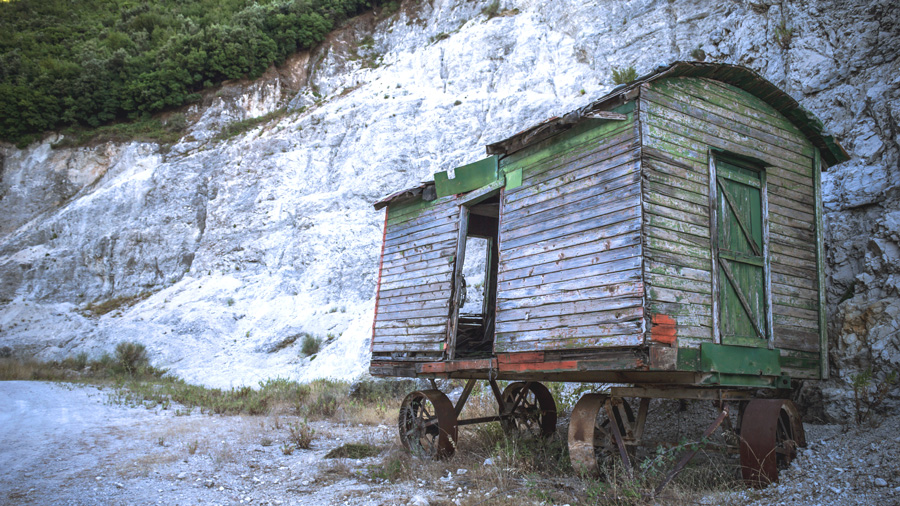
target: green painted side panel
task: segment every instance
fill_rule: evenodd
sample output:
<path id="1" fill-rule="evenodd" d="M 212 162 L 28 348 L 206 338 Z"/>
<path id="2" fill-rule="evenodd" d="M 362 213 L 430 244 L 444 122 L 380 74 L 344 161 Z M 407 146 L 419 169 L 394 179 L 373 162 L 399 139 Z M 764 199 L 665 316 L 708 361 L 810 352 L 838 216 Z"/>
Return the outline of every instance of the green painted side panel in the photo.
<path id="1" fill-rule="evenodd" d="M 816 358 L 792 356 L 780 356 L 780 364 L 782 367 L 799 369 L 818 370 L 820 366 L 820 360 Z"/>
<path id="2" fill-rule="evenodd" d="M 701 371 L 756 376 L 777 376 L 781 374 L 780 351 L 751 347 L 744 347 L 721 345 L 713 343 L 702 343 L 700 351 L 700 362 L 699 367 Z"/>
<path id="3" fill-rule="evenodd" d="M 772 388 L 784 388 L 784 381 L 787 380 L 788 389 L 790 386 L 790 379 L 782 376 L 774 378 L 770 376 L 757 376 L 739 375 L 723 373 L 717 373 L 708 375 L 701 384 L 712 386 L 733 387 Z"/>
<path id="4" fill-rule="evenodd" d="M 700 348 L 678 348 L 677 370 L 705 373 L 700 384 L 733 387 L 774 388 L 791 388 L 791 378 L 781 372 L 781 364 L 785 362 L 785 357 L 779 357 L 779 351 L 748 347 L 725 346 L 712 343 L 703 343 Z M 795 359 L 787 359 L 793 364 Z"/>
<path id="5" fill-rule="evenodd" d="M 419 198 L 407 200 L 399 202 L 390 202 L 388 209 L 388 224 L 393 224 L 402 221 L 407 221 L 414 215 L 422 212 L 432 206 L 434 202 L 425 201 Z"/>
<path id="6" fill-rule="evenodd" d="M 521 186 L 523 179 L 522 170 L 518 169 L 510 172 L 506 174 L 506 182 L 505 187 L 507 190 L 511 190 Z"/>
<path id="7" fill-rule="evenodd" d="M 758 335 L 767 336 L 765 290 L 763 229 L 760 173 L 717 158 L 716 164 L 717 178 L 717 243 L 720 265 L 719 287 L 721 315 L 720 319 L 722 343 L 746 346 L 767 346 L 767 341 Z"/>
<path id="8" fill-rule="evenodd" d="M 699 371 L 700 363 L 700 350 L 696 348 L 679 348 L 677 354 L 677 370 L 682 371 Z"/>
<path id="9" fill-rule="evenodd" d="M 435 173 L 435 186 L 438 197 L 443 197 L 463 193 L 480 188 L 489 184 L 496 180 L 498 175 L 498 157 L 495 155 L 454 169 L 454 178 L 450 179 L 447 171 Z"/>
<path id="10" fill-rule="evenodd" d="M 686 85 L 694 89 L 688 90 L 693 94 L 714 105 L 734 111 L 770 123 L 773 127 L 784 130 L 798 136 L 805 136 L 790 120 L 769 104 L 750 93 L 738 87 L 725 83 L 721 83 L 722 87 L 733 91 L 730 95 L 739 96 L 740 100 L 739 104 L 735 105 L 730 98 L 725 96 L 716 86 L 712 86 L 701 79 L 677 79 L 672 81 L 662 80 L 654 82 L 652 86 L 668 92 L 680 93 L 686 91 L 681 85 Z M 811 142 L 807 152 L 810 157 L 812 153 Z"/>
<path id="11" fill-rule="evenodd" d="M 500 169 L 505 173 L 517 170 L 558 154 L 565 153 L 588 141 L 605 137 L 621 131 L 626 128 L 633 128 L 635 103 L 632 101 L 615 108 L 611 112 L 626 114 L 626 120 L 609 120 L 589 119 L 581 121 L 569 130 L 542 141 L 534 144 L 503 158 L 500 162 Z"/>

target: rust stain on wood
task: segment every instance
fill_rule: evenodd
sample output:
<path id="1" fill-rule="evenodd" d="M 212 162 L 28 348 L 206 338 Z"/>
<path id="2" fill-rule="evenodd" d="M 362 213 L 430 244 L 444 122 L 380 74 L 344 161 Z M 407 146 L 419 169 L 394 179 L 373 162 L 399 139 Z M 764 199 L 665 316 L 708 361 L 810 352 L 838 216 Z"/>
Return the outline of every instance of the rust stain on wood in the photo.
<path id="1" fill-rule="evenodd" d="M 496 369 L 498 368 L 496 359 L 473 359 L 471 360 L 462 360 L 422 363 L 417 366 L 418 372 L 426 374 L 435 374 L 448 373 L 458 371 L 472 371 Z"/>
<path id="2" fill-rule="evenodd" d="M 578 361 L 571 360 L 565 361 L 539 362 L 517 363 L 499 363 L 499 372 L 517 372 L 536 371 L 540 372 L 563 371 L 568 370 L 573 371 L 578 369 Z"/>
<path id="3" fill-rule="evenodd" d="M 524 352 L 514 353 L 498 354 L 497 357 L 498 363 L 502 366 L 503 364 L 522 363 L 539 363 L 544 361 L 545 352 L 540 351 L 536 352 Z"/>

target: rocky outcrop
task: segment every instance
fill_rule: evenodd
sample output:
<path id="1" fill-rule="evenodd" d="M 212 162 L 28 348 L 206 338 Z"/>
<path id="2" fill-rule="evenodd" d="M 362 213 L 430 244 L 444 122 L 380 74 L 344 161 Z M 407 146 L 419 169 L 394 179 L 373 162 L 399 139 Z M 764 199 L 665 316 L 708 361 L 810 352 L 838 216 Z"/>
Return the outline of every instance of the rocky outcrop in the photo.
<path id="1" fill-rule="evenodd" d="M 641 73 L 671 60 L 705 58 L 748 65 L 793 95 L 825 123 L 853 156 L 825 175 L 833 379 L 812 394 L 829 402 L 829 416 L 842 417 L 849 376 L 870 367 L 878 374 L 898 364 L 897 293 L 900 132 L 900 15 L 889 0 L 718 3 L 692 0 L 584 2 L 505 1 L 484 12 L 489 2 L 407 0 L 396 13 L 361 16 L 329 36 L 317 50 L 299 55 L 255 82 L 229 82 L 186 111 L 190 132 L 169 150 L 143 143 L 52 150 L 53 137 L 24 149 L 3 147 L 0 189 L 0 323 L 3 341 L 17 350 L 51 357 L 83 350 L 96 354 L 122 340 L 144 341 L 158 363 L 192 380 L 219 385 L 246 383 L 267 377 L 352 376 L 364 372 L 383 215 L 370 207 L 379 196 L 428 178 L 431 174 L 482 157 L 483 146 L 556 114 L 576 108 L 612 89 L 611 69 L 633 66 Z M 297 343 L 266 353 L 306 332 L 325 338 L 324 350 L 313 360 L 300 356 Z M 271 120 L 224 141 L 216 137 L 224 125 L 274 112 Z M 98 317 L 86 309 L 104 303 L 117 309 Z"/>

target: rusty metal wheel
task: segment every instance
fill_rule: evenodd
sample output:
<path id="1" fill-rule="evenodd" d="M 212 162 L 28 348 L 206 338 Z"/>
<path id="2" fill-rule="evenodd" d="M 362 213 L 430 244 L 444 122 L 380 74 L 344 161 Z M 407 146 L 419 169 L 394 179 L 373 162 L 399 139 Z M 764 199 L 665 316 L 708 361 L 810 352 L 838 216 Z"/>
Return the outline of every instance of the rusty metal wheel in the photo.
<path id="1" fill-rule="evenodd" d="M 447 397 L 438 390 L 424 390 L 410 393 L 402 402 L 399 414 L 398 424 L 401 444 L 413 454 L 427 458 L 438 459 L 448 458 L 455 452 L 458 433 L 457 418 L 453 405 Z"/>
<path id="2" fill-rule="evenodd" d="M 742 477 L 749 486 L 762 487 L 778 480 L 779 471 L 787 468 L 796 456 L 797 448 L 806 446 L 805 435 L 800 414 L 796 407 L 790 400 L 776 399 L 754 399 L 745 406 L 741 417 L 740 438 L 740 456 Z"/>
<path id="3" fill-rule="evenodd" d="M 556 431 L 557 412 L 555 402 L 551 393 L 543 384 L 536 382 L 515 382 L 508 385 L 502 393 L 503 405 L 500 413 L 504 413 L 515 404 L 515 408 L 501 423 L 506 433 L 525 437 L 550 437 Z"/>
<path id="4" fill-rule="evenodd" d="M 616 425 L 623 437 L 627 437 L 635 422 L 633 411 L 624 399 L 612 399 L 606 394 L 590 393 L 582 396 L 572 410 L 568 434 L 569 455 L 573 468 L 581 474 L 598 475 L 611 466 L 614 459 L 619 458 L 619 451 L 614 438 L 609 416 L 605 408 L 606 402 L 611 401 Z"/>

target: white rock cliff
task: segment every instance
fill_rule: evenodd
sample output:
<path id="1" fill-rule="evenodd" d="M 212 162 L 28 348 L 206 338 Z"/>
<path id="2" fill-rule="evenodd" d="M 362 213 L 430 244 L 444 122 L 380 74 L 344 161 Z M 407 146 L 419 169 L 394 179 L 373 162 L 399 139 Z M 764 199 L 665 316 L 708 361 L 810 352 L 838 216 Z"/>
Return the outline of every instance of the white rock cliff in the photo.
<path id="1" fill-rule="evenodd" d="M 150 143 L 108 144 L 83 148 L 51 149 L 58 135 L 22 150 L 6 145 L 0 151 L 0 345 L 15 354 L 57 358 L 84 351 L 94 356 L 125 340 L 145 343 L 154 362 L 192 381 L 219 386 L 251 384 L 266 378 L 356 377 L 366 370 L 383 214 L 370 206 L 378 197 L 428 178 L 435 172 L 483 157 L 484 145 L 601 96 L 612 88 L 611 69 L 634 66 L 640 74 L 670 60 L 704 58 L 749 66 L 791 94 L 822 120 L 853 157 L 824 175 L 833 379 L 804 391 L 833 418 L 849 417 L 849 377 L 871 367 L 877 378 L 900 365 L 900 14 L 893 1 L 844 0 L 715 2 L 695 0 L 501 1 L 494 18 L 483 13 L 489 2 L 408 0 L 391 16 L 362 15 L 335 32 L 312 52 L 300 54 L 255 82 L 230 82 L 186 111 L 190 132 L 169 150 Z M 226 141 L 213 139 L 225 124 L 286 108 L 287 113 Z M 86 316 L 85 305 L 141 295 L 145 298 L 99 317 Z M 298 351 L 303 332 L 326 338 L 323 350 L 311 361 Z"/>

